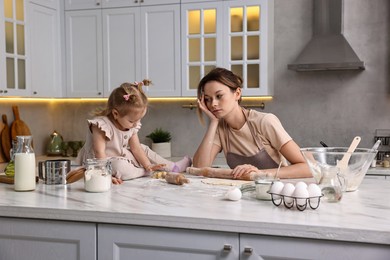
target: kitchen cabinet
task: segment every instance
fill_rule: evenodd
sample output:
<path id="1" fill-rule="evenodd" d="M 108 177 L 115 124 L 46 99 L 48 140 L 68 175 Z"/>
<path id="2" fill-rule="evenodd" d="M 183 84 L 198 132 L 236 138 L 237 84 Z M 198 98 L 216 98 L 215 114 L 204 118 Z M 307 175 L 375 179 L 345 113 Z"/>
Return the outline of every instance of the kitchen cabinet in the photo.
<path id="1" fill-rule="evenodd" d="M 85 223 L 58 221 L 39 220 L 12 218 L 0 218 L 0 259 L 36 260 L 40 259 L 73 260 L 81 259 L 86 260 L 96 260 L 96 225 L 92 223 Z"/>
<path id="2" fill-rule="evenodd" d="M 156 5 L 175 4 L 179 4 L 181 0 L 65 0 L 65 10 L 69 10 L 90 9 L 111 8 L 122 7 L 126 7 L 146 5 Z"/>
<path id="3" fill-rule="evenodd" d="M 257 96 L 272 95 L 273 91 L 273 1 L 255 0 L 235 1 L 211 1 L 200 3 L 190 3 L 182 4 L 182 84 L 183 88 L 182 94 L 186 96 L 192 96 L 196 95 L 197 84 L 204 75 L 217 66 L 228 68 L 243 78 L 243 96 Z"/>
<path id="4" fill-rule="evenodd" d="M 347 259 L 387 259 L 390 254 L 390 249 L 384 245 L 355 243 L 349 242 L 343 242 L 328 240 L 322 240 L 298 238 L 294 238 L 271 236 L 240 234 L 240 241 L 241 250 L 240 260 L 275 259 Z"/>
<path id="5" fill-rule="evenodd" d="M 30 66 L 29 81 L 31 89 L 30 97 L 61 97 L 64 95 L 61 80 L 60 28 L 59 17 L 59 9 L 53 9 L 49 7 L 55 6 L 54 3 L 48 3 L 48 7 L 41 5 L 40 1 L 36 1 L 28 3 L 28 16 L 29 32 L 28 36 L 30 49 Z"/>
<path id="6" fill-rule="evenodd" d="M 235 260 L 239 259 L 238 245 L 238 235 L 233 233 L 216 232 L 159 228 L 131 226 L 116 225 L 98 224 L 98 251 L 99 259 L 158 259 L 162 260 L 203 259 L 214 259 Z"/>
<path id="7" fill-rule="evenodd" d="M 153 84 L 145 89 L 148 96 L 180 96 L 180 5 L 158 5 L 158 6 L 119 8 L 111 8 L 99 10 L 89 10 L 69 11 L 65 13 L 66 20 L 67 68 L 67 97 L 108 97 L 112 90 L 124 82 L 140 81 L 145 78 L 152 80 Z"/>

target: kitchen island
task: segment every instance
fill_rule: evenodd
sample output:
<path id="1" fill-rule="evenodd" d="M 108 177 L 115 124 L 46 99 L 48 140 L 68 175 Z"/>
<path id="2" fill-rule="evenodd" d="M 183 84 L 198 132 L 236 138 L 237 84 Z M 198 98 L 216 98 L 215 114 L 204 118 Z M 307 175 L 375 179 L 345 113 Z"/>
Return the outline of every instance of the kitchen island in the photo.
<path id="1" fill-rule="evenodd" d="M 82 181 L 67 185 L 46 185 L 40 182 L 34 192 L 15 192 L 12 185 L 0 184 L 0 259 L 5 259 L 11 254 L 22 254 L 15 246 L 46 248 L 59 260 L 58 253 L 51 244 L 55 242 L 57 250 L 68 252 L 74 248 L 74 258 L 67 254 L 65 259 L 114 259 L 120 259 L 127 259 L 131 256 L 140 259 L 157 259 L 211 259 L 202 257 L 213 255 L 217 259 L 260 259 L 270 257 L 291 257 L 313 259 L 344 259 L 348 257 L 352 259 L 390 259 L 390 180 L 365 179 L 358 191 L 345 193 L 340 203 L 328 203 L 322 200 L 318 209 L 301 211 L 274 206 L 271 201 L 256 200 L 253 193 L 245 193 L 240 201 L 228 201 L 223 196 L 230 187 L 202 183 L 203 177 L 190 177 L 190 183 L 182 186 L 167 184 L 164 180 L 147 177 L 125 182 L 121 185 L 114 185 L 110 191 L 103 193 L 85 193 Z M 41 258 L 45 250 L 35 250 Z M 23 255 L 18 255 L 16 259 L 23 259 Z"/>

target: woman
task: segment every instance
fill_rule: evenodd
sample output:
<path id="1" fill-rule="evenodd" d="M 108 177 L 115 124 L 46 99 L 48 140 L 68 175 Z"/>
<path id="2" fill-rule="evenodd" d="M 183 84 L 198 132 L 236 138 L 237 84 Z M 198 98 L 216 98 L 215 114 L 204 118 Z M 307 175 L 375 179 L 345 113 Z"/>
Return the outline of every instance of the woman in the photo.
<path id="1" fill-rule="evenodd" d="M 206 114 L 210 121 L 206 133 L 193 158 L 193 167 L 210 167 L 218 153 L 223 151 L 229 166 L 232 170 L 232 178 L 239 179 L 242 175 L 254 172 L 266 177 L 275 175 L 279 164 L 284 161 L 283 158 L 287 159 L 289 166 L 285 162 L 278 174 L 278 178 L 303 178 L 312 176 L 298 146 L 284 129 L 277 117 L 269 113 L 263 113 L 252 110 L 248 110 L 240 106 L 242 90 L 242 79 L 230 71 L 222 68 L 215 68 L 202 79 L 198 86 L 198 108 L 201 116 L 202 112 Z"/>

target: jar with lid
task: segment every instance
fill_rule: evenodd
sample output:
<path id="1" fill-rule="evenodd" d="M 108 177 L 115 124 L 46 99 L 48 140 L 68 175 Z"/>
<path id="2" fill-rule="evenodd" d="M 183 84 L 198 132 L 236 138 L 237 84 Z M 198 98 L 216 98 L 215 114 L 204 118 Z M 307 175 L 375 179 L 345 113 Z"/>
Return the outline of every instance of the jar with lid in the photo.
<path id="1" fill-rule="evenodd" d="M 390 155 L 388 154 L 386 154 L 383 160 L 383 167 L 385 168 L 389 168 L 390 166 Z"/>
<path id="2" fill-rule="evenodd" d="M 84 176 L 84 187 L 86 191 L 91 192 L 104 192 L 110 190 L 112 181 L 111 179 L 112 175 L 111 164 L 110 160 L 106 159 L 100 159 L 94 158 L 92 159 L 88 159 L 84 162 L 86 169 Z"/>
<path id="3" fill-rule="evenodd" d="M 36 169 L 35 154 L 31 145 L 32 143 L 32 136 L 17 136 L 16 148 L 14 154 L 13 153 L 15 167 L 14 180 L 14 191 L 28 191 L 35 190 L 36 186 Z"/>

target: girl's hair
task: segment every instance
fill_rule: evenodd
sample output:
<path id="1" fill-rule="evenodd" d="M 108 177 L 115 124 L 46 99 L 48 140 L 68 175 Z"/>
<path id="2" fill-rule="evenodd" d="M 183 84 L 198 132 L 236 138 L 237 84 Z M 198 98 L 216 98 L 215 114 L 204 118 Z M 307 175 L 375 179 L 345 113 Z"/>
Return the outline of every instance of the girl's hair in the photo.
<path id="1" fill-rule="evenodd" d="M 231 71 L 224 68 L 217 67 L 209 72 L 207 75 L 202 78 L 198 85 L 197 92 L 197 96 L 200 101 L 201 97 L 204 92 L 204 88 L 206 84 L 207 83 L 211 81 L 216 81 L 226 86 L 234 93 L 238 88 L 242 88 L 243 81 L 241 77 L 235 74 Z M 202 112 L 200 108 L 198 108 L 197 113 L 198 111 L 198 117 L 203 125 L 204 121 L 202 116 Z M 240 104 L 242 100 L 241 96 L 238 102 Z"/>
<path id="2" fill-rule="evenodd" d="M 112 117 L 112 110 L 116 109 L 121 117 L 125 115 L 132 109 L 137 108 L 146 108 L 148 105 L 148 101 L 147 97 L 144 92 L 142 86 L 149 86 L 152 81 L 145 79 L 142 82 L 126 83 L 121 84 L 120 87 L 113 90 L 108 99 L 107 106 L 105 109 L 95 112 L 95 116 L 105 116 Z"/>

